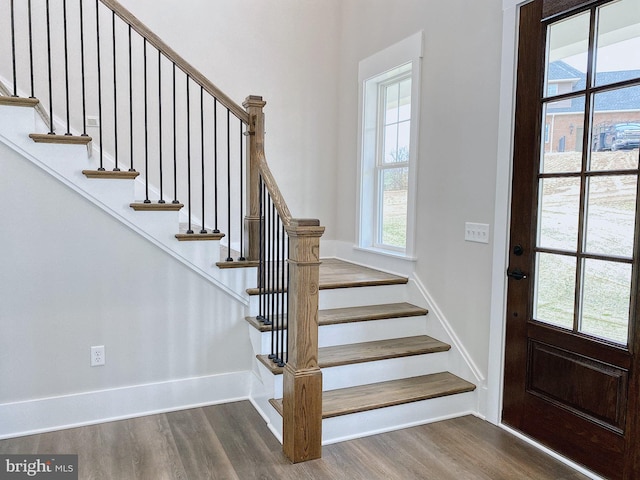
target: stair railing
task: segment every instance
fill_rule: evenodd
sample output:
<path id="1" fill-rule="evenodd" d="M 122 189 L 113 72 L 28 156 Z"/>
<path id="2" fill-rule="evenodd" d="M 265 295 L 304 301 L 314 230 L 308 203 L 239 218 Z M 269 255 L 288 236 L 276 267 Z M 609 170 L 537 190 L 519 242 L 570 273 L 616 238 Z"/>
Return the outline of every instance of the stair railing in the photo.
<path id="1" fill-rule="evenodd" d="M 144 204 L 159 209 L 168 202 L 181 208 L 178 195 L 187 197 L 187 235 L 217 234 L 225 222 L 229 253 L 226 260 L 232 261 L 232 248 L 237 248 L 239 260 L 258 263 L 259 317 L 272 327 L 272 360 L 284 369 L 283 428 L 283 450 L 291 461 L 299 462 L 321 457 L 322 375 L 318 365 L 319 240 L 324 230 L 317 220 L 293 218 L 267 164 L 264 152 L 264 102 L 261 97 L 249 96 L 241 108 L 115 0 L 0 0 L 0 75 L 11 72 L 5 99 L 38 98 L 51 141 L 62 142 L 80 137 L 87 142 L 93 140 L 86 128 L 97 129 L 98 171 L 117 178 L 124 167 L 130 175 L 141 171 L 144 181 Z"/>

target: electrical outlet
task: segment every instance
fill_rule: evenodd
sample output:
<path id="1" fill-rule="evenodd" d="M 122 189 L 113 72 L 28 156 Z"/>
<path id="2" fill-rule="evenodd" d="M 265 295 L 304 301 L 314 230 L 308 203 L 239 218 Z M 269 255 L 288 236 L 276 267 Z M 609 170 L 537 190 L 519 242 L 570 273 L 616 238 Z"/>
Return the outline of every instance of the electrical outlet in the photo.
<path id="1" fill-rule="evenodd" d="M 483 224 L 466 222 L 465 225 L 465 241 L 475 242 L 480 243 L 489 243 L 489 224 Z"/>
<path id="2" fill-rule="evenodd" d="M 92 367 L 105 365 L 105 346 L 91 346 L 91 365 Z"/>

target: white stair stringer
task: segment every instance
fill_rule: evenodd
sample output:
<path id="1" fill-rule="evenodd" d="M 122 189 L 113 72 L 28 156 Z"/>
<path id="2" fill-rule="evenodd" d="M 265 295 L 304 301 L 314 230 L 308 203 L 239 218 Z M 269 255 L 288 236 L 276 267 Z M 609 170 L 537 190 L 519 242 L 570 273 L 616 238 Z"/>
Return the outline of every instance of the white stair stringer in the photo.
<path id="1" fill-rule="evenodd" d="M 179 242 L 174 236 L 179 230 L 179 212 L 163 211 L 143 212 L 135 211 L 130 207 L 131 203 L 140 200 L 135 198 L 135 183 L 129 180 L 88 179 L 82 174 L 82 170 L 95 170 L 99 167 L 97 157 L 92 154 L 92 146 L 38 143 L 29 138 L 29 134 L 43 131 L 44 123 L 32 107 L 0 106 L 0 141 L 106 212 L 236 299 L 248 306 L 246 289 L 255 284 L 256 268 L 228 269 L 218 269 L 215 264 L 219 259 L 220 241 L 190 242 Z"/>
<path id="2" fill-rule="evenodd" d="M 424 400 L 331 418 L 323 419 L 323 445 L 433 422 L 477 412 L 477 391 Z M 450 351 L 409 356 L 333 367 L 323 368 L 323 391 L 327 391 L 344 388 L 449 371 L 463 378 L 474 379 L 474 375 L 466 365 L 461 354 L 452 347 Z M 440 325 L 432 326 L 439 321 L 426 315 L 319 326 L 319 343 L 321 347 L 423 335 L 428 335 L 450 344 L 450 337 Z M 337 308 L 368 305 L 375 299 L 375 304 L 394 303 L 408 300 L 416 300 L 414 287 L 407 284 L 324 290 L 320 290 L 320 303 L 325 308 Z M 275 375 L 257 359 L 255 363 L 251 400 L 275 436 L 282 442 L 282 417 L 268 401 L 273 398 L 283 398 L 283 375 Z M 252 345 L 256 354 L 268 354 L 271 346 L 270 332 L 261 333 L 252 326 L 248 325 Z M 250 310 L 254 314 L 254 301 L 252 297 Z"/>

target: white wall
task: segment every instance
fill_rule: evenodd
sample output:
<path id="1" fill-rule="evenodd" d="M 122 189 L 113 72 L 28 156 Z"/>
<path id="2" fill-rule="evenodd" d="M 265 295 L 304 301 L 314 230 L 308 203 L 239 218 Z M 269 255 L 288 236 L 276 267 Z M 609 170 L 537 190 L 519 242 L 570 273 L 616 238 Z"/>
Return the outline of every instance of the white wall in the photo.
<path id="1" fill-rule="evenodd" d="M 416 276 L 424 285 L 461 340 L 483 375 L 487 375 L 488 357 L 492 246 L 464 242 L 464 221 L 492 224 L 493 220 L 497 153 L 502 9 L 500 0 L 452 0 L 445 2 L 417 0 L 341 0 L 341 15 L 338 161 L 341 169 L 336 181 L 338 198 L 336 207 L 337 239 L 355 244 L 356 213 L 358 98 L 357 70 L 359 61 L 421 30 L 425 33 L 425 53 L 423 61 L 417 208 Z"/>
<path id="2" fill-rule="evenodd" d="M 3 232 L 0 236 L 1 267 L 0 276 L 0 416 L 4 413 L 3 404 L 51 397 L 211 376 L 251 370 L 252 352 L 244 320 L 244 306 L 80 196 L 0 143 L 0 202 L 5 206 L 0 213 Z M 105 345 L 106 366 L 90 368 L 91 345 Z M 10 419 L 0 417 L 0 426 L 5 428 Z M 131 414 L 138 405 L 128 405 Z"/>

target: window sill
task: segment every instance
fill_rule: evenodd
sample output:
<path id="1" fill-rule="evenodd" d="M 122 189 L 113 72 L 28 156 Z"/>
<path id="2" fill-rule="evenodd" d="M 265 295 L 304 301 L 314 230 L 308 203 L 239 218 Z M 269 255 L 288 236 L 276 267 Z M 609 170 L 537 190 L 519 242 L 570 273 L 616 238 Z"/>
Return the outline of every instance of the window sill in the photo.
<path id="1" fill-rule="evenodd" d="M 363 247 L 354 245 L 354 250 L 370 253 L 372 253 L 393 258 L 410 262 L 416 262 L 417 258 L 406 254 L 406 253 L 399 252 L 372 247 Z"/>

